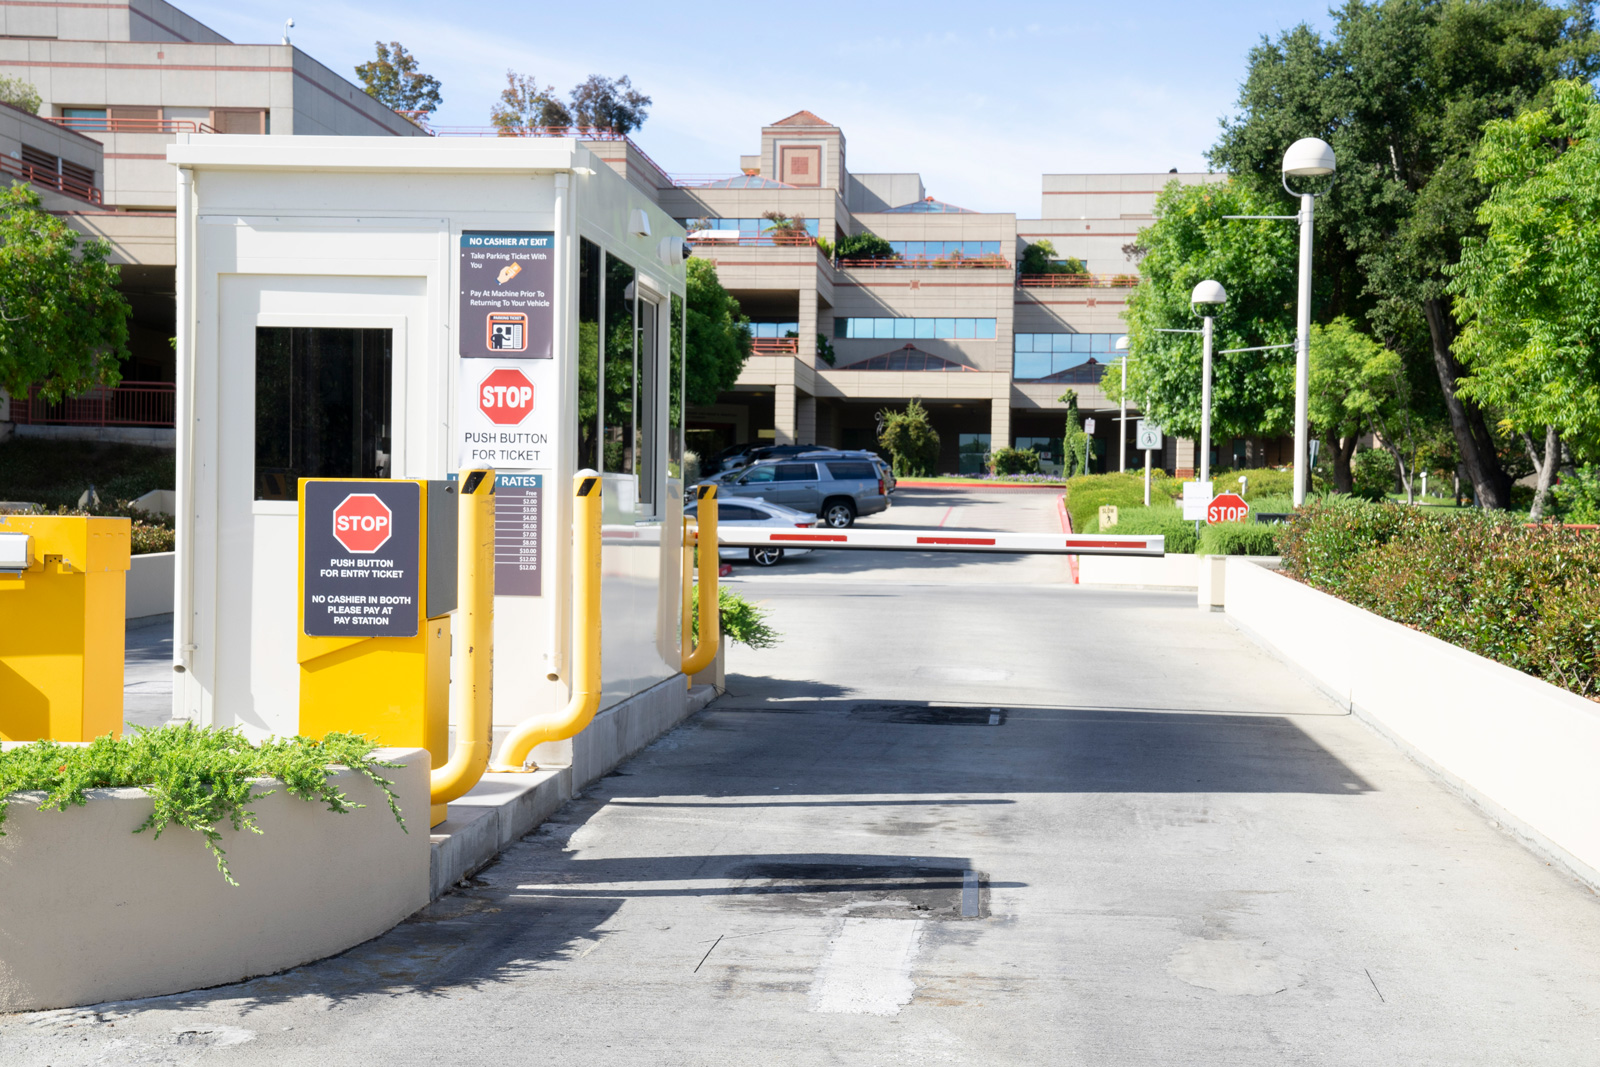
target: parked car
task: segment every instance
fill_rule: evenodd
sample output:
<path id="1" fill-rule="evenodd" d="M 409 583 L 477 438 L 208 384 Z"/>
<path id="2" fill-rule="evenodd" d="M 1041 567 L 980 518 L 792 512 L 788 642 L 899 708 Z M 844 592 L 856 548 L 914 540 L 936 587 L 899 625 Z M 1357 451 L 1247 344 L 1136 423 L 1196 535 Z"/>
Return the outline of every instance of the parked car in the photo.
<path id="1" fill-rule="evenodd" d="M 701 471 L 708 476 L 726 473 L 746 466 L 760 459 L 780 458 L 808 452 L 838 451 L 828 446 L 808 445 L 779 445 L 757 441 L 730 446 L 701 461 Z"/>
<path id="2" fill-rule="evenodd" d="M 849 457 L 834 449 L 825 453 L 811 452 L 800 458 L 759 461 L 719 483 L 719 496 L 725 499 L 759 496 L 768 502 L 820 515 L 825 524 L 834 528 L 850 527 L 859 516 L 875 514 L 886 510 L 889 505 L 887 487 L 876 466 L 867 459 Z"/>
<path id="3" fill-rule="evenodd" d="M 735 502 L 718 500 L 718 525 L 741 526 L 766 526 L 788 528 L 809 528 L 822 525 L 817 515 L 774 504 L 758 497 L 741 497 Z M 719 547 L 719 559 L 735 559 L 746 558 L 758 566 L 767 567 L 775 565 L 788 554 L 798 555 L 808 553 L 810 549 L 765 547 Z M 698 503 L 685 507 L 685 515 L 692 518 L 698 516 Z"/>
<path id="4" fill-rule="evenodd" d="M 863 459 L 872 463 L 877 470 L 879 477 L 884 480 L 886 492 L 891 495 L 895 492 L 897 481 L 893 473 L 891 464 L 875 452 L 862 449 L 829 450 L 825 456 L 820 449 L 798 454 L 792 458 L 851 459 Z"/>

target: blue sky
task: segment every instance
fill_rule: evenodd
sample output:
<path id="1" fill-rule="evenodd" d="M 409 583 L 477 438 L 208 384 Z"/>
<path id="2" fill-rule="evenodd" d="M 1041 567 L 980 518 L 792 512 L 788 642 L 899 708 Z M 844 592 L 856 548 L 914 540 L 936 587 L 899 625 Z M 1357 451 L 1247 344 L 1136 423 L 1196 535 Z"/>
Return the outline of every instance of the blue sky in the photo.
<path id="1" fill-rule="evenodd" d="M 1041 173 L 1200 170 L 1220 118 L 1232 109 L 1248 51 L 1259 38 L 1305 21 L 1327 30 L 1327 0 L 1251 0 L 1208 7 L 1191 3 L 890 2 L 826 0 L 794 5 L 708 2 L 689 4 L 442 4 L 417 0 L 279 0 L 280 7 L 178 0 L 181 7 L 238 43 L 278 41 L 284 18 L 294 16 L 293 42 L 346 77 L 371 54 L 373 41 L 398 39 L 443 83 L 444 105 L 433 120 L 441 126 L 484 126 L 509 67 L 555 86 L 561 95 L 589 74 L 627 75 L 655 100 L 648 121 L 633 138 L 673 174 L 728 174 L 737 171 L 738 155 L 758 150 L 759 128 L 804 107 L 845 129 L 852 171 L 919 171 L 931 195 L 975 209 L 1038 215 Z"/>

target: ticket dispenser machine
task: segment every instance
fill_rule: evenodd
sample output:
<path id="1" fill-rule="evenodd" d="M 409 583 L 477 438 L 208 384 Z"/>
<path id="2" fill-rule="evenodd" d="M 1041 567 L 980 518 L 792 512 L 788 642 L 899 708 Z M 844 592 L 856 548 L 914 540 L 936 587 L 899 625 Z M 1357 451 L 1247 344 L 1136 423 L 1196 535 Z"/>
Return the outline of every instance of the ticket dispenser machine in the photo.
<path id="1" fill-rule="evenodd" d="M 448 754 L 451 618 L 457 599 L 457 486 L 454 482 L 380 479 L 305 479 L 299 484 L 300 577 L 297 655 L 299 666 L 299 734 L 317 739 L 333 731 L 363 734 L 386 746 L 427 748 L 433 769 L 446 764 Z"/>
<path id="2" fill-rule="evenodd" d="M 130 561 L 130 521 L 124 518 L 0 515 L 0 741 L 51 739 L 64 742 L 87 741 L 106 735 L 121 737 L 123 721 L 125 590 Z"/>

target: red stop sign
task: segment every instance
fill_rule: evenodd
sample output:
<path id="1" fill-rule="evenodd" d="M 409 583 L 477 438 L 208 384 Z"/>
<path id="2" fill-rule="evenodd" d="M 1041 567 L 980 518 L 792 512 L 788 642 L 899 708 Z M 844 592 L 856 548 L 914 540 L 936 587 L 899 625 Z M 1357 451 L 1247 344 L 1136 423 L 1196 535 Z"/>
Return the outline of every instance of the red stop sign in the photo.
<path id="1" fill-rule="evenodd" d="M 376 551 L 388 541 L 393 531 L 393 516 L 390 508 L 378 496 L 368 493 L 349 494 L 333 511 L 334 537 L 352 554 L 369 554 Z"/>
<path id="2" fill-rule="evenodd" d="M 1248 516 L 1249 506 L 1240 496 L 1234 493 L 1223 493 L 1213 498 L 1207 507 L 1206 520 L 1208 524 L 1243 521 Z"/>
<path id="3" fill-rule="evenodd" d="M 521 372 L 513 368 L 501 368 L 493 371 L 483 379 L 478 392 L 478 401 L 480 408 L 489 420 L 500 425 L 517 425 L 533 411 L 534 387 Z"/>

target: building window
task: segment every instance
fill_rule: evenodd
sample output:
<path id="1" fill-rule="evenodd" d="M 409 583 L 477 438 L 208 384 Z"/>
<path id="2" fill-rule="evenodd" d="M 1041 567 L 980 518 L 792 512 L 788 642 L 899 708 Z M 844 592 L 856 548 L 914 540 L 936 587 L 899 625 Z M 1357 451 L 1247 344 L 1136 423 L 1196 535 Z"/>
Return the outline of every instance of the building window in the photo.
<path id="1" fill-rule="evenodd" d="M 106 132 L 108 128 L 106 108 L 83 108 L 63 107 L 62 118 L 67 121 L 63 124 L 79 132 Z"/>
<path id="2" fill-rule="evenodd" d="M 212 111 L 211 125 L 218 134 L 265 134 L 270 133 L 268 111 L 263 109 L 217 108 Z"/>
<path id="3" fill-rule="evenodd" d="M 990 451 L 991 434 L 986 433 L 963 433 L 958 435 L 958 473 L 963 474 L 981 474 L 986 470 Z"/>
<path id="4" fill-rule="evenodd" d="M 835 322 L 835 337 L 847 339 L 971 339 L 994 340 L 996 335 L 996 318 L 872 317 L 836 317 Z"/>
<path id="5" fill-rule="evenodd" d="M 579 297 L 578 384 L 576 468 L 599 469 L 599 392 L 602 291 L 601 248 L 587 239 L 580 239 L 578 293 Z"/>
<path id="6" fill-rule="evenodd" d="M 301 477 L 388 478 L 391 466 L 392 332 L 384 329 L 258 327 L 256 331 L 256 389 L 255 406 L 256 500 L 296 500 Z"/>
<path id="7" fill-rule="evenodd" d="M 971 258 L 988 255 L 1000 255 L 1000 241 L 889 241 L 891 248 L 897 254 L 907 258 L 939 259 L 956 257 Z"/>
<path id="8" fill-rule="evenodd" d="M 718 237 L 724 235 L 731 240 L 737 234 L 738 243 L 746 245 L 770 245 L 783 243 L 781 236 L 774 236 L 775 225 L 771 220 L 763 218 L 723 218 L 701 217 L 676 220 L 692 235 L 708 231 L 718 231 L 703 238 L 713 245 Z M 818 219 L 803 219 L 805 232 L 813 239 L 819 236 L 820 231 Z"/>
<path id="9" fill-rule="evenodd" d="M 798 336 L 799 326 L 798 322 L 753 322 L 749 325 L 754 338 L 785 338 Z"/>
<path id="10" fill-rule="evenodd" d="M 1056 333 L 1019 333 L 1014 335 L 1013 378 L 1020 380 L 1042 379 L 1087 363 L 1091 358 L 1103 365 L 1115 351 L 1115 343 L 1120 334 Z"/>

